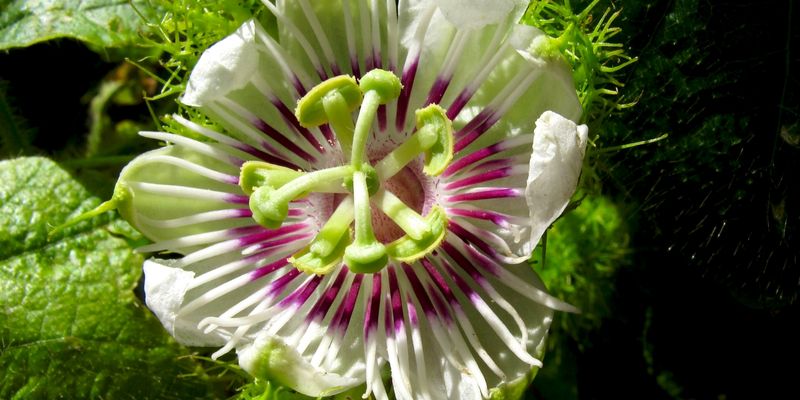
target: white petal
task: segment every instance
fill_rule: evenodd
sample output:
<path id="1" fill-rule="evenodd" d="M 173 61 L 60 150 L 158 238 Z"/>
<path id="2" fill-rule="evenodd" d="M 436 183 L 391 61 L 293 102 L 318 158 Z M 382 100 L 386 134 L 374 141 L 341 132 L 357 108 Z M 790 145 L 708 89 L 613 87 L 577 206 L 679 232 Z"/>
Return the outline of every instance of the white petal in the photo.
<path id="1" fill-rule="evenodd" d="M 253 343 L 240 347 L 237 351 L 240 366 L 251 374 L 256 377 L 272 379 L 305 395 L 315 397 L 326 396 L 339 393 L 363 383 L 363 379 L 343 376 L 314 366 L 281 339 L 261 332 L 256 338 Z"/>
<path id="2" fill-rule="evenodd" d="M 454 129 L 461 130 L 474 118 L 482 112 L 490 112 L 495 122 L 464 149 L 466 154 L 491 145 L 507 138 L 530 133 L 534 128 L 533 118 L 548 110 L 556 112 L 569 119 L 577 121 L 583 112 L 577 95 L 570 67 L 561 57 L 544 56 L 540 53 L 550 39 L 541 31 L 533 27 L 516 24 L 508 37 L 507 46 L 503 46 L 503 58 L 478 88 L 474 95 L 463 110 L 453 121 Z M 446 95 L 444 104 L 448 104 Z"/>
<path id="3" fill-rule="evenodd" d="M 318 1 L 278 0 L 275 8 L 284 18 L 278 20 L 281 45 L 297 58 L 303 65 L 304 69 L 314 78 L 318 78 L 318 72 L 323 71 L 330 75 L 334 68 L 338 68 L 339 72 L 335 74 L 352 73 L 351 61 L 365 60 L 368 55 L 363 52 L 362 44 L 367 38 L 362 37 L 362 23 L 370 21 L 371 4 L 365 4 L 361 1 L 349 0 L 345 2 L 333 1 Z M 308 54 L 306 48 L 310 49 L 313 54 Z M 359 76 L 366 71 L 360 69 Z"/>
<path id="4" fill-rule="evenodd" d="M 523 0 L 435 0 L 435 2 L 449 22 L 458 27 L 464 29 L 473 29 L 480 28 L 487 25 L 501 22 L 508 19 L 514 22 L 520 18 L 524 12 L 528 2 Z M 513 12 L 514 18 L 509 17 Z"/>
<path id="5" fill-rule="evenodd" d="M 531 242 L 536 243 L 547 228 L 565 209 L 577 186 L 587 142 L 588 129 L 585 124 L 578 126 L 573 122 L 553 112 L 547 111 L 540 116 L 536 123 L 530 167 L 530 171 L 525 192 L 530 211 L 531 227 Z"/>
<path id="6" fill-rule="evenodd" d="M 145 286 L 146 304 L 153 311 L 167 331 L 180 343 L 191 346 L 220 346 L 226 342 L 217 335 L 208 335 L 197 329 L 196 323 L 188 324 L 177 318 L 177 314 L 183 302 L 190 284 L 194 278 L 195 273 L 168 266 L 171 260 L 146 260 L 143 266 L 145 277 Z"/>
<path id="7" fill-rule="evenodd" d="M 527 296 L 518 290 L 525 289 L 531 292 L 543 291 L 543 285 L 530 266 L 524 264 L 516 266 L 495 262 L 471 247 L 451 237 L 448 241 L 453 247 L 443 249 L 436 258 L 430 260 L 441 266 L 438 271 L 447 281 L 460 306 L 460 310 L 453 309 L 453 314 L 464 333 L 471 336 L 482 346 L 485 353 L 503 373 L 502 377 L 495 374 L 482 363 L 484 374 L 490 389 L 515 380 L 527 374 L 531 369 L 532 365 L 524 361 L 508 346 L 508 342 L 501 339 L 496 329 L 499 324 L 504 324 L 509 332 L 531 357 L 540 358 L 548 329 L 552 320 L 553 309 L 536 300 L 534 296 Z M 524 322 L 524 327 L 518 327 L 513 318 L 501 304 L 505 302 L 509 303 Z M 492 321 L 487 318 L 486 308 L 501 319 Z M 461 279 L 470 289 L 468 294 L 456 281 Z M 473 354 L 477 360 L 479 356 L 478 350 L 473 344 Z M 482 303 L 483 311 L 479 311 L 478 303 Z M 442 268 L 448 263 L 452 269 Z M 465 319 L 457 319 L 460 312 Z M 466 327 L 465 322 L 469 323 L 470 327 Z"/>
<path id="8" fill-rule="evenodd" d="M 495 188 L 508 188 L 522 193 L 526 190 L 531 158 L 533 132 L 536 128 L 534 117 L 550 110 L 572 120 L 579 120 L 581 109 L 568 66 L 560 58 L 543 56 L 540 51 L 550 40 L 540 31 L 532 27 L 515 25 L 506 43 L 497 53 L 499 59 L 485 80 L 470 80 L 471 74 L 456 75 L 453 83 L 458 87 L 466 83 L 466 90 L 478 89 L 453 123 L 458 131 L 456 145 L 464 148 L 456 153 L 450 170 L 441 181 L 446 194 L 458 195 Z M 523 262 L 528 259 L 542 232 L 532 232 L 530 221 L 531 209 L 525 196 L 463 201 L 450 205 L 456 209 L 452 214 L 460 214 L 459 223 L 493 247 L 503 261 L 513 264 Z M 500 219 L 501 223 L 492 222 L 488 214 Z M 450 104 L 450 95 L 445 95 L 443 104 Z M 483 217 L 476 216 L 480 212 L 486 212 Z M 465 212 L 473 215 L 464 218 Z"/>
<path id="9" fill-rule="evenodd" d="M 258 53 L 255 44 L 255 22 L 251 20 L 244 24 L 233 33 L 204 51 L 192 72 L 185 93 L 181 99 L 182 103 L 192 106 L 202 106 L 230 92 L 246 85 L 258 67 Z"/>

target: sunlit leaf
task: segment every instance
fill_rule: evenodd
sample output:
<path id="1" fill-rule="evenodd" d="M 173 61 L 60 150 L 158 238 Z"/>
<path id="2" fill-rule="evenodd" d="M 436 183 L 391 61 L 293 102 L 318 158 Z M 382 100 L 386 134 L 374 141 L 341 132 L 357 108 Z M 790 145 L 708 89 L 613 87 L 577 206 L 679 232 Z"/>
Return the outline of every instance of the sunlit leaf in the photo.
<path id="1" fill-rule="evenodd" d="M 142 257 L 134 252 L 130 243 L 136 240 L 136 234 L 123 222 L 110 214 L 76 225 L 48 238 L 52 226 L 96 206 L 99 200 L 90 196 L 77 181 L 51 161 L 40 158 L 23 158 L 0 162 L 0 372 L 0 398 L 122 398 L 129 399 L 202 398 L 213 397 L 215 392 L 196 363 L 186 357 L 189 353 L 172 341 L 157 321 L 133 294 L 141 272 Z"/>

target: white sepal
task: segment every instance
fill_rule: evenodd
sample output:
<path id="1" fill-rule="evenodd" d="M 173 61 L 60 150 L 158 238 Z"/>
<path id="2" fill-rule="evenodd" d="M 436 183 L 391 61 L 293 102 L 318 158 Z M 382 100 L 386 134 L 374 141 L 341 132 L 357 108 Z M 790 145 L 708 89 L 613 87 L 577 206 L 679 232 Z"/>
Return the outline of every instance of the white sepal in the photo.
<path id="1" fill-rule="evenodd" d="M 530 211 L 531 231 L 531 242 L 537 243 L 544 232 L 566 208 L 577 186 L 587 142 L 588 130 L 586 125 L 578 125 L 554 112 L 546 111 L 537 120 L 534 132 L 533 149 L 525 194 Z"/>
<path id="2" fill-rule="evenodd" d="M 222 97 L 234 90 L 244 87 L 254 75 L 258 66 L 258 47 L 255 42 L 255 34 L 256 28 L 254 20 L 249 20 L 239 27 L 235 32 L 208 48 L 201 56 L 191 74 L 184 94 L 181 99 L 182 104 L 199 107 L 208 104 L 212 101 Z"/>
<path id="3" fill-rule="evenodd" d="M 196 323 L 188 323 L 183 319 L 178 317 L 179 312 L 190 284 L 194 278 L 195 273 L 178 268 L 170 267 L 171 260 L 156 260 L 151 259 L 145 261 L 143 267 L 145 278 L 145 285 L 146 304 L 155 314 L 165 328 L 179 343 L 190 346 L 219 346 L 224 344 L 225 340 L 215 335 L 208 335 L 197 329 Z"/>

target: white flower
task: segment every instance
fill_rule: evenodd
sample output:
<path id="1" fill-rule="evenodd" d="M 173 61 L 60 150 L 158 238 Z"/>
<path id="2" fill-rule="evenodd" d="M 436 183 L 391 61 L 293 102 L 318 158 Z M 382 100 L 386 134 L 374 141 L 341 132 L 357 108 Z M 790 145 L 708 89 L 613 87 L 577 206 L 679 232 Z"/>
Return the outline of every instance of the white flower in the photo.
<path id="1" fill-rule="evenodd" d="M 295 0 L 264 4 L 278 21 L 278 36 L 273 37 L 253 20 L 206 51 L 191 75 L 182 102 L 197 107 L 227 129 L 224 135 L 177 116 L 173 117 L 196 137 L 143 131 L 142 135 L 172 144 L 137 157 L 122 171 L 115 198 L 121 214 L 154 242 L 140 250 L 149 252 L 170 251 L 184 255 L 176 260 L 149 259 L 144 265 L 147 303 L 178 342 L 194 346 L 221 346 L 215 357 L 235 348 L 241 365 L 253 375 L 268 377 L 309 396 L 333 395 L 365 383 L 364 397 L 389 398 L 381 373 L 388 370 L 396 399 L 477 399 L 490 397 L 491 389 L 520 380 L 535 366 L 554 310 L 574 310 L 548 295 L 526 262 L 545 229 L 562 213 L 576 187 L 586 143 L 587 129 L 574 123 L 582 113 L 568 69 L 549 48 L 549 39 L 534 28 L 516 24 L 527 4 L 514 0 L 321 1 Z"/>

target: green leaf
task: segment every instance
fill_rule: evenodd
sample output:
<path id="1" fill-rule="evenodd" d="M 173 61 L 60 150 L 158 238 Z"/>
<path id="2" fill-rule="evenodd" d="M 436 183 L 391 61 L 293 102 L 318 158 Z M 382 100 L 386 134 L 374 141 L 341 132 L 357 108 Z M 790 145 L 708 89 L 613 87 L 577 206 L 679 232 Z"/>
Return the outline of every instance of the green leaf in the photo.
<path id="1" fill-rule="evenodd" d="M 73 38 L 101 48 L 120 48 L 135 45 L 139 38 L 138 31 L 146 24 L 142 15 L 151 21 L 157 21 L 154 7 L 146 0 L 87 0 L 83 1 L 65 0 L 0 0 L 0 51 L 17 47 L 24 47 L 40 42 L 60 38 Z"/>
<path id="2" fill-rule="evenodd" d="M 214 395 L 208 379 L 186 351 L 175 343 L 135 296 L 134 291 L 141 272 L 142 257 L 134 252 L 130 244 L 138 238 L 130 227 L 115 216 L 108 214 L 66 229 L 54 237 L 47 238 L 52 226 L 92 208 L 99 202 L 65 171 L 51 161 L 41 158 L 21 158 L 0 162 L 0 377 L 0 398 L 110 398 L 121 399 L 206 398 Z"/>

